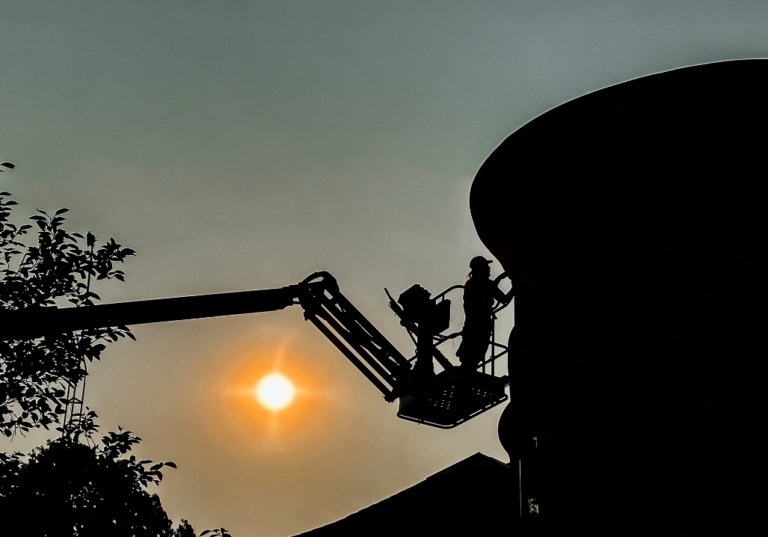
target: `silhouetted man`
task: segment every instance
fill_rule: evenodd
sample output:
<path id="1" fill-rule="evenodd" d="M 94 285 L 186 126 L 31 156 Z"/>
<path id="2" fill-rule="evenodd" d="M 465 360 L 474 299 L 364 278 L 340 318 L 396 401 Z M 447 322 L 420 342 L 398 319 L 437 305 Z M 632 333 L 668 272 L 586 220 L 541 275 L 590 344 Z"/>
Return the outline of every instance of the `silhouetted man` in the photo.
<path id="1" fill-rule="evenodd" d="M 490 261 L 481 256 L 476 256 L 470 262 L 470 273 L 464 288 L 463 303 L 465 318 L 462 334 L 462 341 L 456 353 L 459 358 L 462 368 L 469 370 L 475 370 L 484 359 L 490 342 L 493 328 L 493 311 L 496 303 L 507 304 L 515 296 L 512 289 L 505 294 L 498 286 L 498 282 L 507 275 L 503 274 L 494 280 L 490 280 Z"/>

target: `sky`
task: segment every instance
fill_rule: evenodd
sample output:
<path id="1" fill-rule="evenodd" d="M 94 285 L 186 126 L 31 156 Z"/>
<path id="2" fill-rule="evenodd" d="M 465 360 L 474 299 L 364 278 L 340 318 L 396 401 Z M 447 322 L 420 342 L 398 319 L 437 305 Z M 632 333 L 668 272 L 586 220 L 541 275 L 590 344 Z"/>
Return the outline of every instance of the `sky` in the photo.
<path id="1" fill-rule="evenodd" d="M 12 161 L 18 168 L 0 175 L 0 186 L 19 202 L 16 219 L 66 206 L 70 231 L 92 231 L 101 241 L 111 237 L 138 252 L 125 264 L 126 283 L 99 288 L 104 303 L 288 286 L 321 269 L 335 275 L 344 294 L 407 357 L 414 348 L 387 304 L 385 288 L 396 296 L 416 282 L 435 294 L 464 281 L 472 255 L 491 255 L 475 233 L 467 199 L 472 179 L 487 156 L 513 131 L 553 107 L 599 88 L 656 72 L 705 62 L 768 56 L 768 3 L 758 1 L 660 0 L 505 1 L 399 0 L 178 1 L 2 0 L 0 20 L 0 161 Z M 115 343 L 90 370 L 85 403 L 98 412 L 103 432 L 123 427 L 141 436 L 140 456 L 177 463 L 155 490 L 175 524 L 184 517 L 198 530 L 224 526 L 235 536 L 286 537 L 324 525 L 392 495 L 477 452 L 508 461 L 496 434 L 500 406 L 454 429 L 443 430 L 398 419 L 395 408 L 293 307 L 278 312 L 135 326 L 137 340 Z M 278 414 L 259 408 L 250 393 L 258 378 L 275 369 L 293 378 L 299 390 L 295 404 Z M 44 441 L 37 435 L 0 442 L 2 449 L 27 449 Z M 497 330 L 507 334 L 515 319 L 511 307 L 502 313 Z M 453 309 L 452 326 L 461 325 L 461 310 Z"/>

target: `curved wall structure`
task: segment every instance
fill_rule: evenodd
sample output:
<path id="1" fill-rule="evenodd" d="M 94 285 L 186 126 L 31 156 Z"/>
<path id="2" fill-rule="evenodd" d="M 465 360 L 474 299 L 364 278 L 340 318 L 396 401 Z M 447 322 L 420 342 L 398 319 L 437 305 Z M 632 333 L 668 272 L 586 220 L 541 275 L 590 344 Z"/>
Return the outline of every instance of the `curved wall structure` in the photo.
<path id="1" fill-rule="evenodd" d="M 469 204 L 479 236 L 511 276 L 516 289 L 514 330 L 510 337 L 511 400 L 499 424 L 499 438 L 521 471 L 520 497 L 510 509 L 519 519 L 521 531 L 537 535 L 652 534 L 656 535 L 721 534 L 767 524 L 762 515 L 768 502 L 768 384 L 763 369 L 768 321 L 768 261 L 765 252 L 768 218 L 765 189 L 768 116 L 768 60 L 756 59 L 705 64 L 647 76 L 590 93 L 546 112 L 512 134 L 494 150 L 475 176 Z"/>

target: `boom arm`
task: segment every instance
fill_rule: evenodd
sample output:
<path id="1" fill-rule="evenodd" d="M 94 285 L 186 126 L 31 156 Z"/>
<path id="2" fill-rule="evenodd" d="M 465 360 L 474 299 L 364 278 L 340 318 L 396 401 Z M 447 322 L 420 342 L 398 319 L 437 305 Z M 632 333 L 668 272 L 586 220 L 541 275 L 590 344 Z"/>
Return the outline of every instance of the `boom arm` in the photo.
<path id="1" fill-rule="evenodd" d="M 398 397 L 398 388 L 410 368 L 409 363 L 340 292 L 336 281 L 328 272 L 316 272 L 298 284 L 280 288 L 149 300 L 68 308 L 44 307 L 0 312 L 0 340 L 27 339 L 71 331 L 253 313 L 276 311 L 298 303 L 304 308 L 305 318 L 313 323 L 384 395 L 390 401 Z"/>
<path id="2" fill-rule="evenodd" d="M 292 305 L 302 305 L 305 319 L 313 323 L 382 394 L 387 401 L 401 400 L 398 417 L 443 428 L 453 427 L 506 400 L 506 381 L 484 372 L 459 373 L 435 347 L 428 353 L 444 367 L 443 372 L 427 378 L 413 373 L 412 360 L 406 359 L 341 293 L 335 279 L 328 272 L 315 272 L 297 284 L 281 288 L 128 302 L 68 308 L 40 307 L 21 310 L 0 310 L 0 341 L 21 340 L 55 335 L 74 331 L 281 310 Z M 428 334 L 429 338 L 421 343 L 431 343 L 433 334 Z"/>
<path id="3" fill-rule="evenodd" d="M 298 295 L 298 285 L 284 288 L 170 298 L 97 305 L 75 308 L 42 307 L 0 312 L 0 340 L 35 338 L 53 334 L 81 330 L 152 323 L 281 310 L 292 304 Z"/>

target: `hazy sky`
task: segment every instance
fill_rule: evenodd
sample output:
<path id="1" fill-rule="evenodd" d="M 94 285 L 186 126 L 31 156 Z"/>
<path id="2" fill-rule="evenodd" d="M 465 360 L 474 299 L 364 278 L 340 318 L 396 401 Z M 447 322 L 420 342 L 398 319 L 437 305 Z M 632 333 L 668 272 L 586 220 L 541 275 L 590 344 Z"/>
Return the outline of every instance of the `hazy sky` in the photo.
<path id="1" fill-rule="evenodd" d="M 414 349 L 387 305 L 385 286 L 395 295 L 418 282 L 434 293 L 463 281 L 470 257 L 487 252 L 475 234 L 467 203 L 472 177 L 490 152 L 511 132 L 548 109 L 592 90 L 650 73 L 703 62 L 768 55 L 768 3 L 759 1 L 586 0 L 582 1 L 258 1 L 2 1 L 0 13 L 0 160 L 16 162 L 16 172 L 0 174 L 0 190 L 9 190 L 20 204 L 17 217 L 68 206 L 70 229 L 114 238 L 139 253 L 126 264 L 127 283 L 100 289 L 105 302 L 286 286 L 320 269 L 335 274 L 345 295 L 408 357 Z M 236 536 L 285 537 L 323 525 L 382 499 L 477 451 L 507 461 L 496 435 L 497 409 L 449 431 L 398 420 L 396 411 L 294 307 L 280 312 L 135 327 L 138 342 L 122 342 L 109 349 L 88 380 L 87 404 L 99 412 L 103 431 L 122 426 L 142 436 L 141 456 L 177 462 L 157 490 L 174 522 L 187 517 L 197 530 L 224 525 Z M 302 390 L 296 406 L 274 417 L 259 409 L 246 393 L 262 373 L 276 368 L 294 377 Z M 37 437 L 1 443 L 2 449 L 25 449 L 41 440 Z"/>

